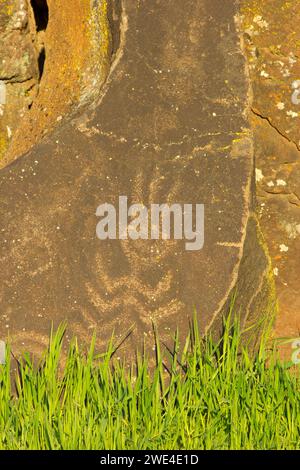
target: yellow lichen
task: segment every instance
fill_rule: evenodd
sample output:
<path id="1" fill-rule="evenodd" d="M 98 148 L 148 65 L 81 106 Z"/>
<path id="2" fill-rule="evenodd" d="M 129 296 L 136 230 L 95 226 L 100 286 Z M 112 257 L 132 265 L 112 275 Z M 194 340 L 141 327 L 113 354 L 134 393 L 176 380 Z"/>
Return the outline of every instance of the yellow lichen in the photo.
<path id="1" fill-rule="evenodd" d="M 4 156 L 6 152 L 8 146 L 8 142 L 7 138 L 6 133 L 0 131 L 0 161 Z"/>

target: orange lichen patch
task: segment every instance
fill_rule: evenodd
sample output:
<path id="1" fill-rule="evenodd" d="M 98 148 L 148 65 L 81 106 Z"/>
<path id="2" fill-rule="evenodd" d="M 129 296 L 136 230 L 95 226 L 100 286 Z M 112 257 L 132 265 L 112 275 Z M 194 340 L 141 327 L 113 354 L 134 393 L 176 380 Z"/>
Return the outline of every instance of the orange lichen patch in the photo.
<path id="1" fill-rule="evenodd" d="M 74 0 L 70 3 L 63 0 L 48 0 L 49 14 L 49 22 L 43 38 L 45 50 L 45 63 L 37 97 L 34 101 L 32 107 L 27 112 L 14 135 L 8 152 L 4 159 L 5 165 L 27 151 L 55 126 L 72 107 L 94 91 L 98 91 L 106 76 L 109 64 L 109 34 L 105 0 L 95 7 L 85 0 Z"/>

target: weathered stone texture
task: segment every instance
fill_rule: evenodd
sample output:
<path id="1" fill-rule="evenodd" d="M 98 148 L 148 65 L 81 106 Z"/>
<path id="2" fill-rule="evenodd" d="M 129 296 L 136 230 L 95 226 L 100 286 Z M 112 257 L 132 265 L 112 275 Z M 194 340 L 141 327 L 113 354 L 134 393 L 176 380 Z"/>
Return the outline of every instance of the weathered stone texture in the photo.
<path id="1" fill-rule="evenodd" d="M 98 335 L 98 347 L 104 348 L 113 331 L 120 338 L 133 325 L 134 332 L 125 344 L 131 352 L 144 341 L 152 348 L 152 320 L 156 323 L 163 341 L 169 341 L 176 328 L 185 336 L 195 308 L 198 314 L 201 331 L 220 330 L 223 315 L 234 292 L 238 288 L 237 304 L 245 321 L 266 312 L 270 298 L 268 288 L 269 262 L 259 238 L 253 204 L 253 185 L 254 169 L 252 136 L 248 120 L 249 102 L 249 83 L 237 20 L 238 9 L 235 2 L 224 0 L 221 7 L 219 0 L 189 0 L 175 3 L 170 0 L 145 1 L 124 0 L 119 30 L 111 70 L 105 85 L 86 107 L 59 124 L 56 130 L 24 156 L 0 172 L 0 284 L 1 314 L 0 335 L 10 332 L 17 352 L 26 346 L 37 350 L 46 343 L 51 320 L 56 324 L 66 318 L 69 322 L 69 332 L 87 340 L 95 328 Z M 183 241 L 142 240 L 100 241 L 96 238 L 96 206 L 106 202 L 117 205 L 119 195 L 128 195 L 129 203 L 205 203 L 205 245 L 202 251 L 186 252 Z"/>
<path id="2" fill-rule="evenodd" d="M 26 111 L 31 104 L 33 99 L 36 94 L 36 88 L 38 81 L 38 67 L 36 53 L 31 38 L 29 26 L 29 14 L 27 1 L 23 0 L 1 0 L 0 5 L 0 80 L 3 91 L 3 98 L 0 104 L 0 161 L 5 153 L 13 135 Z"/>
<path id="3" fill-rule="evenodd" d="M 298 86 L 300 98 L 300 62 L 299 58 L 300 34 L 298 26 L 300 19 L 300 2 L 287 2 L 283 0 L 271 0 L 263 3 L 253 0 L 243 0 L 244 25 L 251 80 L 253 89 L 252 120 L 255 139 L 255 158 L 257 170 L 257 191 L 260 223 L 270 251 L 274 271 L 279 302 L 279 308 L 274 335 L 280 337 L 296 337 L 300 332 L 300 295 L 299 291 L 300 263 L 300 112 L 300 106 L 292 98 Z M 290 346 L 287 355 L 291 355 Z"/>

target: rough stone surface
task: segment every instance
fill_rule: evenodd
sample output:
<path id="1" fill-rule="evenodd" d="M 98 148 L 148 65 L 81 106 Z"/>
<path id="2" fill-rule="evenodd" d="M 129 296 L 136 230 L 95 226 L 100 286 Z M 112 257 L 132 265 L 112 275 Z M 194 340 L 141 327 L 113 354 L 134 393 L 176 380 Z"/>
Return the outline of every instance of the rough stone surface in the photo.
<path id="1" fill-rule="evenodd" d="M 237 303 L 243 320 L 250 322 L 267 312 L 270 300 L 269 263 L 259 236 L 253 209 L 253 148 L 248 119 L 249 87 L 245 61 L 237 28 L 237 5 L 228 0 L 193 0 L 174 3 L 170 0 L 123 0 L 119 31 L 115 28 L 115 50 L 110 74 L 98 97 L 74 116 L 65 120 L 46 138 L 28 153 L 0 172 L 0 300 L 0 337 L 11 334 L 16 352 L 25 348 L 37 351 L 47 343 L 50 324 L 68 319 L 68 335 L 75 334 L 87 341 L 94 329 L 98 335 L 98 347 L 104 348 L 113 331 L 121 338 L 132 325 L 135 331 L 123 345 L 132 351 L 144 341 L 152 347 L 152 320 L 156 323 L 163 341 L 168 341 L 178 326 L 182 335 L 186 335 L 194 309 L 198 312 L 201 331 L 219 331 L 232 294 L 238 289 Z M 105 202 L 117 205 L 119 195 L 128 195 L 129 203 L 205 203 L 205 243 L 203 251 L 185 252 L 183 241 L 101 241 L 96 238 L 95 230 L 98 219 L 95 214 L 98 205 Z"/>
<path id="2" fill-rule="evenodd" d="M 36 96 L 38 83 L 38 67 L 36 53 L 34 46 L 31 39 L 29 23 L 30 23 L 29 13 L 27 1 L 23 0 L 0 0 L 0 79 L 3 92 L 0 102 L 0 164 L 13 135 L 17 128 L 21 119 L 26 111 L 31 105 L 34 97 Z"/>
<path id="3" fill-rule="evenodd" d="M 0 160 L 0 168 L 27 151 L 54 128 L 66 114 L 71 113 L 75 103 L 86 101 L 103 83 L 107 74 L 109 55 L 109 38 L 107 25 L 106 2 L 102 0 L 91 2 L 84 0 L 73 0 L 69 2 L 62 0 L 35 0 L 31 2 L 24 0 L 4 0 L 15 5 L 16 13 L 7 7 L 3 12 L 9 14 L 9 21 L 3 36 L 3 48 L 10 61 L 6 60 L 2 74 L 7 75 L 6 68 L 10 68 L 10 76 L 16 76 L 10 82 L 13 86 L 6 105 L 3 109 L 6 119 L 13 117 L 13 122 L 9 150 Z M 16 38 L 6 35 L 7 31 L 20 15 L 20 10 L 25 15 L 21 31 L 15 32 Z M 21 91 L 15 86 L 15 82 L 22 82 Z M 13 95 L 20 96 L 19 102 Z M 47 8 L 48 14 L 42 12 Z M 23 83 L 26 77 L 25 88 Z"/>
<path id="4" fill-rule="evenodd" d="M 244 26 L 250 68 L 250 73 L 253 89 L 252 120 L 255 138 L 255 153 L 257 180 L 257 191 L 260 223 L 268 245 L 273 264 L 279 303 L 279 311 L 274 332 L 275 337 L 297 337 L 300 333 L 300 294 L 299 290 L 300 264 L 300 105 L 291 100 L 296 90 L 295 86 L 300 78 L 300 63 L 299 56 L 300 34 L 298 26 L 300 19 L 300 2 L 288 2 L 281 0 L 271 0 L 267 2 L 259 2 L 252 0 L 243 0 Z M 287 355 L 291 357 L 291 347 L 287 346 Z"/>

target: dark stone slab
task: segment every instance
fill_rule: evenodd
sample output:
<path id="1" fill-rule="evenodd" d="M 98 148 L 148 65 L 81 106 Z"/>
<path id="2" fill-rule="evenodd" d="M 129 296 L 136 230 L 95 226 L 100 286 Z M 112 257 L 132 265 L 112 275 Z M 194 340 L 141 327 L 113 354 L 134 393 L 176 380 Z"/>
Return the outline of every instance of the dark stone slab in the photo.
<path id="1" fill-rule="evenodd" d="M 57 324 L 65 318 L 69 322 L 69 335 L 76 334 L 85 341 L 96 328 L 100 347 L 104 347 L 113 331 L 121 338 L 132 325 L 136 328 L 126 344 L 131 351 L 145 339 L 150 346 L 153 320 L 157 325 L 162 339 L 167 341 L 178 326 L 184 336 L 195 308 L 198 314 L 201 331 L 220 328 L 220 320 L 239 281 L 248 294 L 238 300 L 243 317 L 248 316 L 254 301 L 265 285 L 268 261 L 258 241 L 256 225 L 251 216 L 253 204 L 253 161 L 252 140 L 247 117 L 249 84 L 236 21 L 237 5 L 230 0 L 142 1 L 124 0 L 120 27 L 119 44 L 108 80 L 97 100 L 71 118 L 66 118 L 52 135 L 0 173 L 1 234 L 0 255 L 1 336 L 11 334 L 17 351 L 23 348 L 39 349 L 46 342 L 51 321 Z M 183 241 L 118 240 L 101 242 L 96 236 L 96 209 L 102 202 L 116 204 L 120 195 L 128 196 L 129 203 L 181 203 L 205 204 L 205 245 L 201 251 L 186 251 Z M 242 283 L 250 273 L 255 283 Z M 268 302 L 267 296 L 260 304 Z"/>

